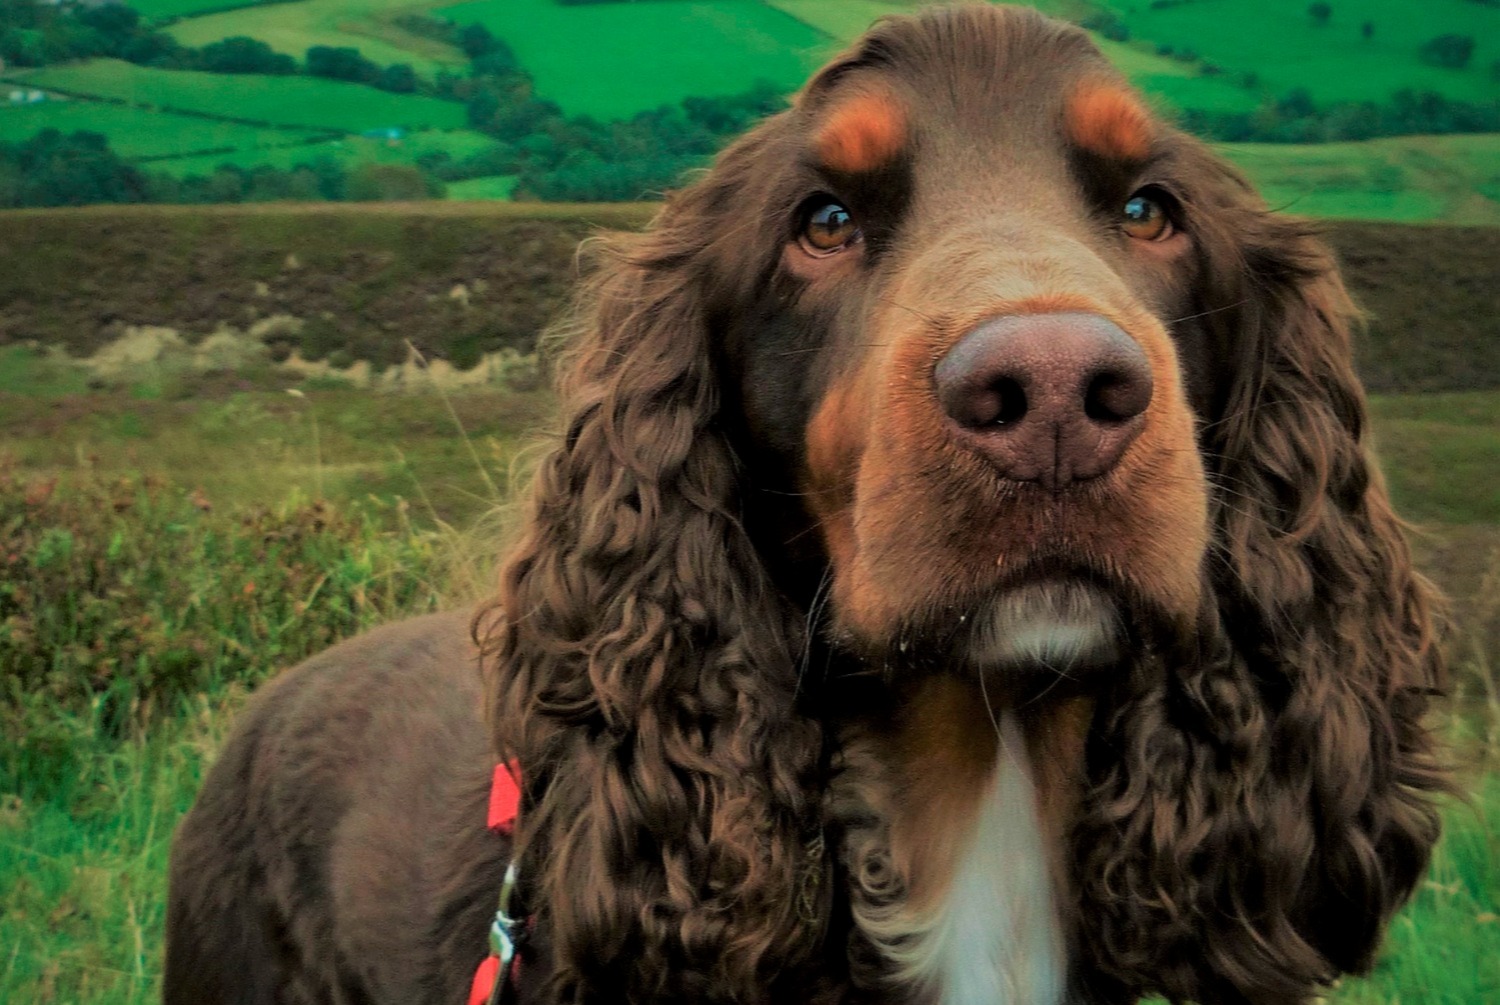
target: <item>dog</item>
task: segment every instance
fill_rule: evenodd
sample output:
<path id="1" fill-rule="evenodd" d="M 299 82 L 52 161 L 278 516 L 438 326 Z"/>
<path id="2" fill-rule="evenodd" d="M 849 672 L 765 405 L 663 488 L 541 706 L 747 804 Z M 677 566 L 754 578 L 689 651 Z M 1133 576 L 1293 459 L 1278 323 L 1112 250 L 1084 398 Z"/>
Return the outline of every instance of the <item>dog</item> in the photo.
<path id="1" fill-rule="evenodd" d="M 246 711 L 175 838 L 167 925 L 166 1002 L 459 1002 L 470 989 L 509 866 L 515 870 L 495 993 L 521 1002 L 1118 1003 L 1153 994 L 1201 1003 L 1298 1003 L 1371 964 L 1384 926 L 1421 877 L 1440 828 L 1433 800 L 1447 785 L 1424 713 L 1444 682 L 1431 589 L 1416 572 L 1366 443 L 1364 396 L 1351 362 L 1352 307 L 1329 252 L 1308 224 L 1270 213 L 1237 171 L 1153 113 L 1078 29 L 1024 9 L 973 5 L 886 19 L 814 76 L 789 107 L 729 146 L 703 176 L 669 198 L 648 230 L 595 241 L 597 267 L 565 324 L 560 435 L 536 473 L 528 514 L 493 597 L 474 612 L 419 618 L 347 642 L 270 682 Z M 496 761 L 518 770 L 519 819 L 510 838 L 485 827 Z"/>

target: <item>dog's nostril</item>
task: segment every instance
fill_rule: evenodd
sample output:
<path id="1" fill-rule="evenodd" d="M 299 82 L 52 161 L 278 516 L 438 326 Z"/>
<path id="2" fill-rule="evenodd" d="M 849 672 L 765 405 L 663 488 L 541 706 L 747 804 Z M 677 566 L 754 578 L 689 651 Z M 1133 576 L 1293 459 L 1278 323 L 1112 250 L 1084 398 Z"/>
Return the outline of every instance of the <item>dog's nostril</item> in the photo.
<path id="1" fill-rule="evenodd" d="M 1151 401 L 1152 387 L 1149 371 L 1109 370 L 1096 375 L 1089 383 L 1084 394 L 1084 411 L 1086 416 L 1095 422 L 1118 423 L 1134 418 L 1145 411 Z"/>
<path id="2" fill-rule="evenodd" d="M 996 425 L 1008 425 L 1019 421 L 1026 415 L 1028 407 L 1025 389 L 1018 381 L 1008 378 L 1002 378 L 995 384 L 993 389 L 997 399 L 995 414 L 990 423 Z"/>

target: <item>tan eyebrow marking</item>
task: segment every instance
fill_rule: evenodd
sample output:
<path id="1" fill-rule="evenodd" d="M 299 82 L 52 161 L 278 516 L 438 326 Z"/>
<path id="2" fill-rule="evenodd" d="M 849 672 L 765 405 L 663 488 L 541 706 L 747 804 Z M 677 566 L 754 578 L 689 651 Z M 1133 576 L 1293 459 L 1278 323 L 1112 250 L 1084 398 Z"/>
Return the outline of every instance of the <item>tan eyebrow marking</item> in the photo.
<path id="1" fill-rule="evenodd" d="M 906 142 L 906 113 L 892 96 L 882 91 L 857 93 L 838 104 L 818 131 L 814 140 L 814 150 L 822 165 L 836 171 L 854 173 L 870 171 L 890 163 Z"/>
<path id="2" fill-rule="evenodd" d="M 1065 113 L 1068 132 L 1074 143 L 1086 151 L 1106 157 L 1142 160 L 1149 154 L 1153 132 L 1150 116 L 1135 95 L 1115 83 L 1085 83 L 1076 89 L 1069 98 Z"/>

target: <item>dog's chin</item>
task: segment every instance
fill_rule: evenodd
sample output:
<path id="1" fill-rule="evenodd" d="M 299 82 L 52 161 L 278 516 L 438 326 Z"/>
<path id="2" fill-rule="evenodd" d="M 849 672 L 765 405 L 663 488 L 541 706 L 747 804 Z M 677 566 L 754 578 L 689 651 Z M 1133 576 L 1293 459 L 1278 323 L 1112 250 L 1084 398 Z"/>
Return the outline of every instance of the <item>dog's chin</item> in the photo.
<path id="1" fill-rule="evenodd" d="M 1041 691 L 1060 693 L 1085 687 L 1095 673 L 1117 665 L 1123 657 L 1124 622 L 1120 601 L 1095 583 L 1073 579 L 1048 579 L 1011 587 L 975 613 L 971 630 L 960 640 L 957 655 L 966 669 L 998 693 L 1023 701 Z"/>
<path id="2" fill-rule="evenodd" d="M 997 597 L 988 607 L 978 612 L 966 644 L 965 660 L 976 672 L 987 673 L 1013 671 L 1035 668 L 1063 673 L 1113 665 L 1121 657 L 1121 617 L 1118 602 L 1100 587 L 1088 582 L 1073 580 L 1046 580 L 1013 587 Z"/>

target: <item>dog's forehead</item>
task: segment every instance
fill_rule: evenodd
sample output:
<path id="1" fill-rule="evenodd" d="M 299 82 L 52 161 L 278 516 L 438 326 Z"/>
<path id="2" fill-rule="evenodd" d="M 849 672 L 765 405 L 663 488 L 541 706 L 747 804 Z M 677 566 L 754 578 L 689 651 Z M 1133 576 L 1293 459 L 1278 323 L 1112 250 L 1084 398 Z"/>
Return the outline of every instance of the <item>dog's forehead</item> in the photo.
<path id="1" fill-rule="evenodd" d="M 1055 148 L 1060 138 L 1088 152 L 1115 158 L 1140 159 L 1147 153 L 1156 126 L 1146 107 L 1081 30 L 1022 8 L 945 9 L 880 22 L 845 55 L 817 74 L 803 94 L 803 107 L 813 116 L 812 145 L 821 163 L 838 171 L 876 169 L 918 146 L 940 155 L 946 149 L 961 156 L 998 151 L 1011 152 Z"/>

